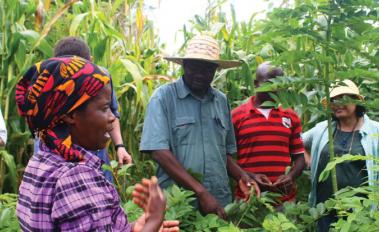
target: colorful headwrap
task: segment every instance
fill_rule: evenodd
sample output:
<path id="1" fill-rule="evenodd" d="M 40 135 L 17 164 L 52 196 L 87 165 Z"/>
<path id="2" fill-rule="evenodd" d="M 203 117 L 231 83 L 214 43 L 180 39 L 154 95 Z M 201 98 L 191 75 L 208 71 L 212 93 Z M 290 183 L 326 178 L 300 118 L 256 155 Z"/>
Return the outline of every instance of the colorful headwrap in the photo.
<path id="1" fill-rule="evenodd" d="M 72 57 L 64 57 L 52 58 L 36 64 L 30 68 L 16 86 L 16 101 L 18 109 L 20 115 L 26 117 L 30 130 L 38 135 L 41 139 L 52 152 L 62 155 L 66 161 L 79 161 L 83 159 L 81 152 L 72 145 L 71 137 L 67 125 L 61 121 L 63 115 L 71 112 L 96 95 L 105 85 L 109 83 L 110 78 L 105 70 L 86 60 L 79 57 L 74 56 Z"/>

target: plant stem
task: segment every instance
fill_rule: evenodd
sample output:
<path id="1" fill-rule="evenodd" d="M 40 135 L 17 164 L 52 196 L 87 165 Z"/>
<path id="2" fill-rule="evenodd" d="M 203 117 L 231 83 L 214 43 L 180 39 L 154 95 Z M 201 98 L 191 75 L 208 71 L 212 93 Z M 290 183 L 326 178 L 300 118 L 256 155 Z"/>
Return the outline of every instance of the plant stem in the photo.
<path id="1" fill-rule="evenodd" d="M 331 22 L 332 16 L 328 14 L 327 19 L 326 44 L 325 51 L 325 55 L 327 59 L 325 63 L 325 74 L 324 83 L 326 100 L 327 102 L 326 107 L 328 126 L 328 138 L 329 153 L 330 155 L 329 162 L 331 162 L 335 159 L 334 148 L 333 135 L 332 120 L 330 104 L 330 94 L 329 90 L 330 82 L 330 62 L 328 59 L 330 55 L 330 48 L 329 48 L 331 41 Z M 336 193 L 338 191 L 337 176 L 335 166 L 331 171 L 332 185 L 333 193 Z"/>

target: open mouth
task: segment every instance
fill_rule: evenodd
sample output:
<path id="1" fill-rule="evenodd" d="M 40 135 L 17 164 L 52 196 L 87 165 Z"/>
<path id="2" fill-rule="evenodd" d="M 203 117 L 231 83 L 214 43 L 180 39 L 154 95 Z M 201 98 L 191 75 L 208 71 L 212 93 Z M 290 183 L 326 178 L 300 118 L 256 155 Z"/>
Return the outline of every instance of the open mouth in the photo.
<path id="1" fill-rule="evenodd" d="M 110 133 L 113 129 L 113 127 L 110 129 L 106 131 L 108 132 L 105 132 L 104 136 L 108 139 L 110 139 L 111 138 Z"/>
<path id="2" fill-rule="evenodd" d="M 104 134 L 105 138 L 110 139 L 111 137 L 109 132 L 107 132 Z"/>

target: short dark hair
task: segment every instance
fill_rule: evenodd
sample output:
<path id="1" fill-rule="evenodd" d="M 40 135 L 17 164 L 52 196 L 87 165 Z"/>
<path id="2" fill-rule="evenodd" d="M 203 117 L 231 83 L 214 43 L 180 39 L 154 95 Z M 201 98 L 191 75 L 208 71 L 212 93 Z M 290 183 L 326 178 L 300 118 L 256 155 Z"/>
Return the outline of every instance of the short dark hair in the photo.
<path id="1" fill-rule="evenodd" d="M 73 55 L 81 57 L 88 60 L 91 60 L 91 55 L 90 50 L 86 42 L 83 40 L 77 37 L 66 37 L 57 42 L 57 43 L 54 48 L 54 56 L 57 57 L 62 56 Z"/>
<path id="2" fill-rule="evenodd" d="M 364 106 L 360 105 L 356 105 L 356 109 L 355 112 L 357 117 L 363 117 L 366 111 L 366 108 Z"/>

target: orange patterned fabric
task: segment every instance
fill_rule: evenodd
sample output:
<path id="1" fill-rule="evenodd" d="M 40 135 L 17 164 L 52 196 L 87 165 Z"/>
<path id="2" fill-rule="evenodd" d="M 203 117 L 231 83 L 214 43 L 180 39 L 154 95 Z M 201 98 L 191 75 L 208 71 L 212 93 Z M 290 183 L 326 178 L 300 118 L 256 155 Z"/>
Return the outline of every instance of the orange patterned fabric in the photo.
<path id="1" fill-rule="evenodd" d="M 30 68 L 16 86 L 16 101 L 19 114 L 25 117 L 31 131 L 37 134 L 49 149 L 55 153 L 63 156 L 66 161 L 79 161 L 83 159 L 83 154 L 72 146 L 71 136 L 67 127 L 61 120 L 62 116 L 74 110 L 93 97 L 106 85 L 110 82 L 110 78 L 107 73 L 93 63 L 79 57 L 74 56 L 72 57 L 64 57 L 52 58 L 36 64 Z"/>

